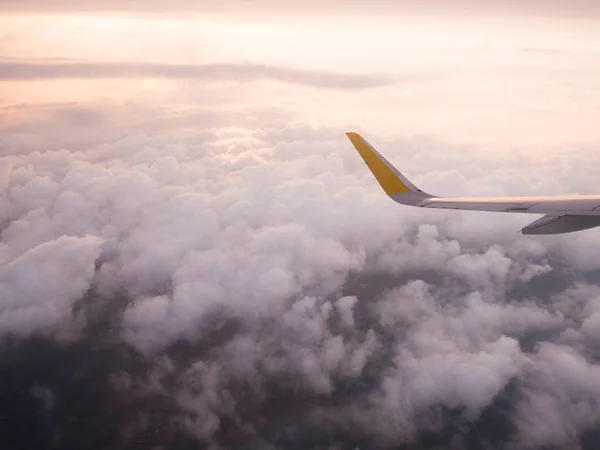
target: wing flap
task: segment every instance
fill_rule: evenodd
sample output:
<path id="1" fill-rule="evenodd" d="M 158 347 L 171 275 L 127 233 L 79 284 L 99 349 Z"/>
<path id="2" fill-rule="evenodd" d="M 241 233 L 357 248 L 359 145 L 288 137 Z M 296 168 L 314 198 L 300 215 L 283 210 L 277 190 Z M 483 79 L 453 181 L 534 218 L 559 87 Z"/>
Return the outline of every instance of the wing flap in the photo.
<path id="1" fill-rule="evenodd" d="M 580 231 L 600 226 L 600 217 L 576 215 L 569 215 L 555 216 L 547 215 L 533 222 L 521 230 L 522 234 L 527 235 L 538 235 L 561 234 Z"/>

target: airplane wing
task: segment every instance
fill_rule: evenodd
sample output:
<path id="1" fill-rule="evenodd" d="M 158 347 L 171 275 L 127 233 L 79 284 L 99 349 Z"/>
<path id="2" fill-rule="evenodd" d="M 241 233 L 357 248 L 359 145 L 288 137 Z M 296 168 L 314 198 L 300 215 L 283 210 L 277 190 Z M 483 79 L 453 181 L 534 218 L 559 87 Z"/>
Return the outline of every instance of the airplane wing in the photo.
<path id="1" fill-rule="evenodd" d="M 600 196 L 583 195 L 579 196 L 517 197 L 441 197 L 429 194 L 416 187 L 362 137 L 353 131 L 346 134 L 385 192 L 390 198 L 401 204 L 417 207 L 462 210 L 540 214 L 544 216 L 522 229 L 522 234 L 557 234 L 578 231 L 600 226 Z"/>

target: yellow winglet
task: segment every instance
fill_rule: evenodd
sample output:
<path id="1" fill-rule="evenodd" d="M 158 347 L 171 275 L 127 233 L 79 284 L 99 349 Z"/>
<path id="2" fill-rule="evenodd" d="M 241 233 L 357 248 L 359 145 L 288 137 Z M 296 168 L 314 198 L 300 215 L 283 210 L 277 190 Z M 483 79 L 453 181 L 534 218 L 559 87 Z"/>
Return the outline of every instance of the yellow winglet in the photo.
<path id="1" fill-rule="evenodd" d="M 347 132 L 346 134 L 373 174 L 381 186 L 388 196 L 405 193 L 413 192 L 413 189 L 400 179 L 399 175 L 401 176 L 385 158 L 381 155 L 358 134 L 353 132 Z"/>

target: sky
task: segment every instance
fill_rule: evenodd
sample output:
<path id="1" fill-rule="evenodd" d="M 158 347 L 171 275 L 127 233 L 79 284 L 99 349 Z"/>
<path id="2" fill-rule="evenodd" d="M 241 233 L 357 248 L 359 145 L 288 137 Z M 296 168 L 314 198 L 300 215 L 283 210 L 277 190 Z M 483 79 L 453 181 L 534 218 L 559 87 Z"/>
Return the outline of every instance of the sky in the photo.
<path id="1" fill-rule="evenodd" d="M 231 0 L 229 8 L 207 6 L 196 10 L 187 2 L 176 2 L 169 10 L 179 15 L 170 16 L 163 2 L 115 2 L 123 11 L 110 11 L 111 2 L 102 2 L 98 10 L 81 10 L 80 2 L 37 2 L 4 2 L 0 40 L 2 90 L 0 96 L 3 106 L 72 102 L 113 110 L 128 104 L 161 109 L 226 110 L 281 110 L 315 126 L 361 126 L 382 136 L 432 134 L 459 142 L 477 142 L 493 149 L 525 144 L 545 146 L 576 142 L 593 142 L 599 137 L 595 119 L 598 109 L 599 33 L 596 25 L 595 2 L 533 2 L 524 10 L 521 2 L 501 2 L 502 8 L 485 1 L 477 8 L 462 1 L 449 8 L 448 2 L 402 3 L 392 6 L 387 2 L 353 2 L 344 14 L 334 14 L 335 2 L 290 2 L 289 11 L 266 1 L 251 9 Z M 40 115 L 42 119 L 53 111 L 37 108 L 11 113 L 9 123 L 17 123 L 24 116 Z"/>
<path id="2" fill-rule="evenodd" d="M 593 1 L 373 2 L 241 2 L 137 1 L 89 3 L 4 0 L 0 2 L 0 437 L 2 448 L 119 448 L 392 449 L 479 449 L 596 448 L 600 433 L 600 331 L 600 230 L 556 236 L 526 237 L 517 232 L 535 217 L 489 213 L 421 210 L 396 204 L 386 197 L 343 133 L 357 130 L 421 189 L 440 195 L 531 195 L 598 194 L 600 83 L 600 7 Z"/>

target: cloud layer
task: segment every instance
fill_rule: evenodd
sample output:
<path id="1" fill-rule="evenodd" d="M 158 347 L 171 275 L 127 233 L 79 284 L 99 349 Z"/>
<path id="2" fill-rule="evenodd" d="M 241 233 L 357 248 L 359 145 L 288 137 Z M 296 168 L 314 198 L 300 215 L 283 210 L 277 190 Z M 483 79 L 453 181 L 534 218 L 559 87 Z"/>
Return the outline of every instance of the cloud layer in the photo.
<path id="1" fill-rule="evenodd" d="M 471 12 L 512 12 L 542 14 L 542 15 L 567 13 L 580 15 L 598 12 L 597 2 L 589 0 L 552 0 L 544 2 L 532 2 L 528 4 L 514 0 L 499 1 L 495 0 L 476 1 L 470 0 L 459 0 L 453 3 L 452 7 L 440 0 L 428 0 L 417 4 L 407 0 L 403 0 L 393 3 L 380 0 L 368 3 L 358 0 L 342 3 L 336 0 L 317 1 L 313 0 L 288 2 L 284 5 L 273 0 L 258 0 L 253 7 L 242 12 L 246 15 L 251 14 L 293 14 L 304 13 L 308 14 L 323 13 L 342 15 L 423 12 L 442 11 L 446 13 L 459 12 L 463 14 Z M 134 0 L 117 1 L 112 0 L 96 3 L 83 3 L 70 0 L 62 0 L 50 3 L 39 0 L 18 1 L 14 0 L 1 0 L 0 6 L 8 10 L 27 11 L 59 11 L 102 12 L 119 11 L 153 13 L 177 12 L 222 13 L 230 15 L 232 11 L 241 11 L 248 6 L 239 0 L 228 0 L 218 3 L 202 5 L 189 0 L 177 0 L 168 4 L 161 0 L 146 1 Z"/>
<path id="2" fill-rule="evenodd" d="M 533 240 L 515 234 L 523 218 L 517 216 L 419 211 L 396 206 L 381 192 L 340 131 L 289 126 L 255 131 L 226 128 L 198 131 L 196 141 L 155 134 L 108 141 L 82 151 L 66 150 L 15 152 L 0 159 L 0 293 L 0 336 L 4 345 L 0 383 L 18 394 L 7 394 L 1 410 L 21 405 L 2 433 L 9 442 L 49 442 L 53 435 L 64 446 L 130 445 L 223 448 L 372 448 L 524 448 L 589 446 L 598 428 L 598 362 L 600 287 L 597 283 L 597 232 Z M 501 193 L 504 186 L 518 186 L 526 194 L 545 188 L 553 162 L 531 175 L 527 163 L 518 153 L 495 162 L 446 144 L 418 141 L 384 142 L 382 150 L 401 165 L 415 182 L 430 191 Z M 586 155 L 573 151 L 554 155 L 556 164 L 569 168 L 551 189 L 576 189 L 588 173 L 566 163 Z M 28 437 L 19 436 L 18 418 L 37 424 Z"/>
<path id="3" fill-rule="evenodd" d="M 359 75 L 288 68 L 246 63 L 242 64 L 184 64 L 138 63 L 44 62 L 18 62 L 10 61 L 0 61 L 0 80 L 35 80 L 81 78 L 85 79 L 102 78 L 155 77 L 177 79 L 223 80 L 244 82 L 265 79 L 320 88 L 339 89 L 360 89 L 385 86 L 395 82 L 392 78 L 379 75 Z M 408 81 L 417 81 L 417 77 L 412 80 L 407 76 Z"/>

